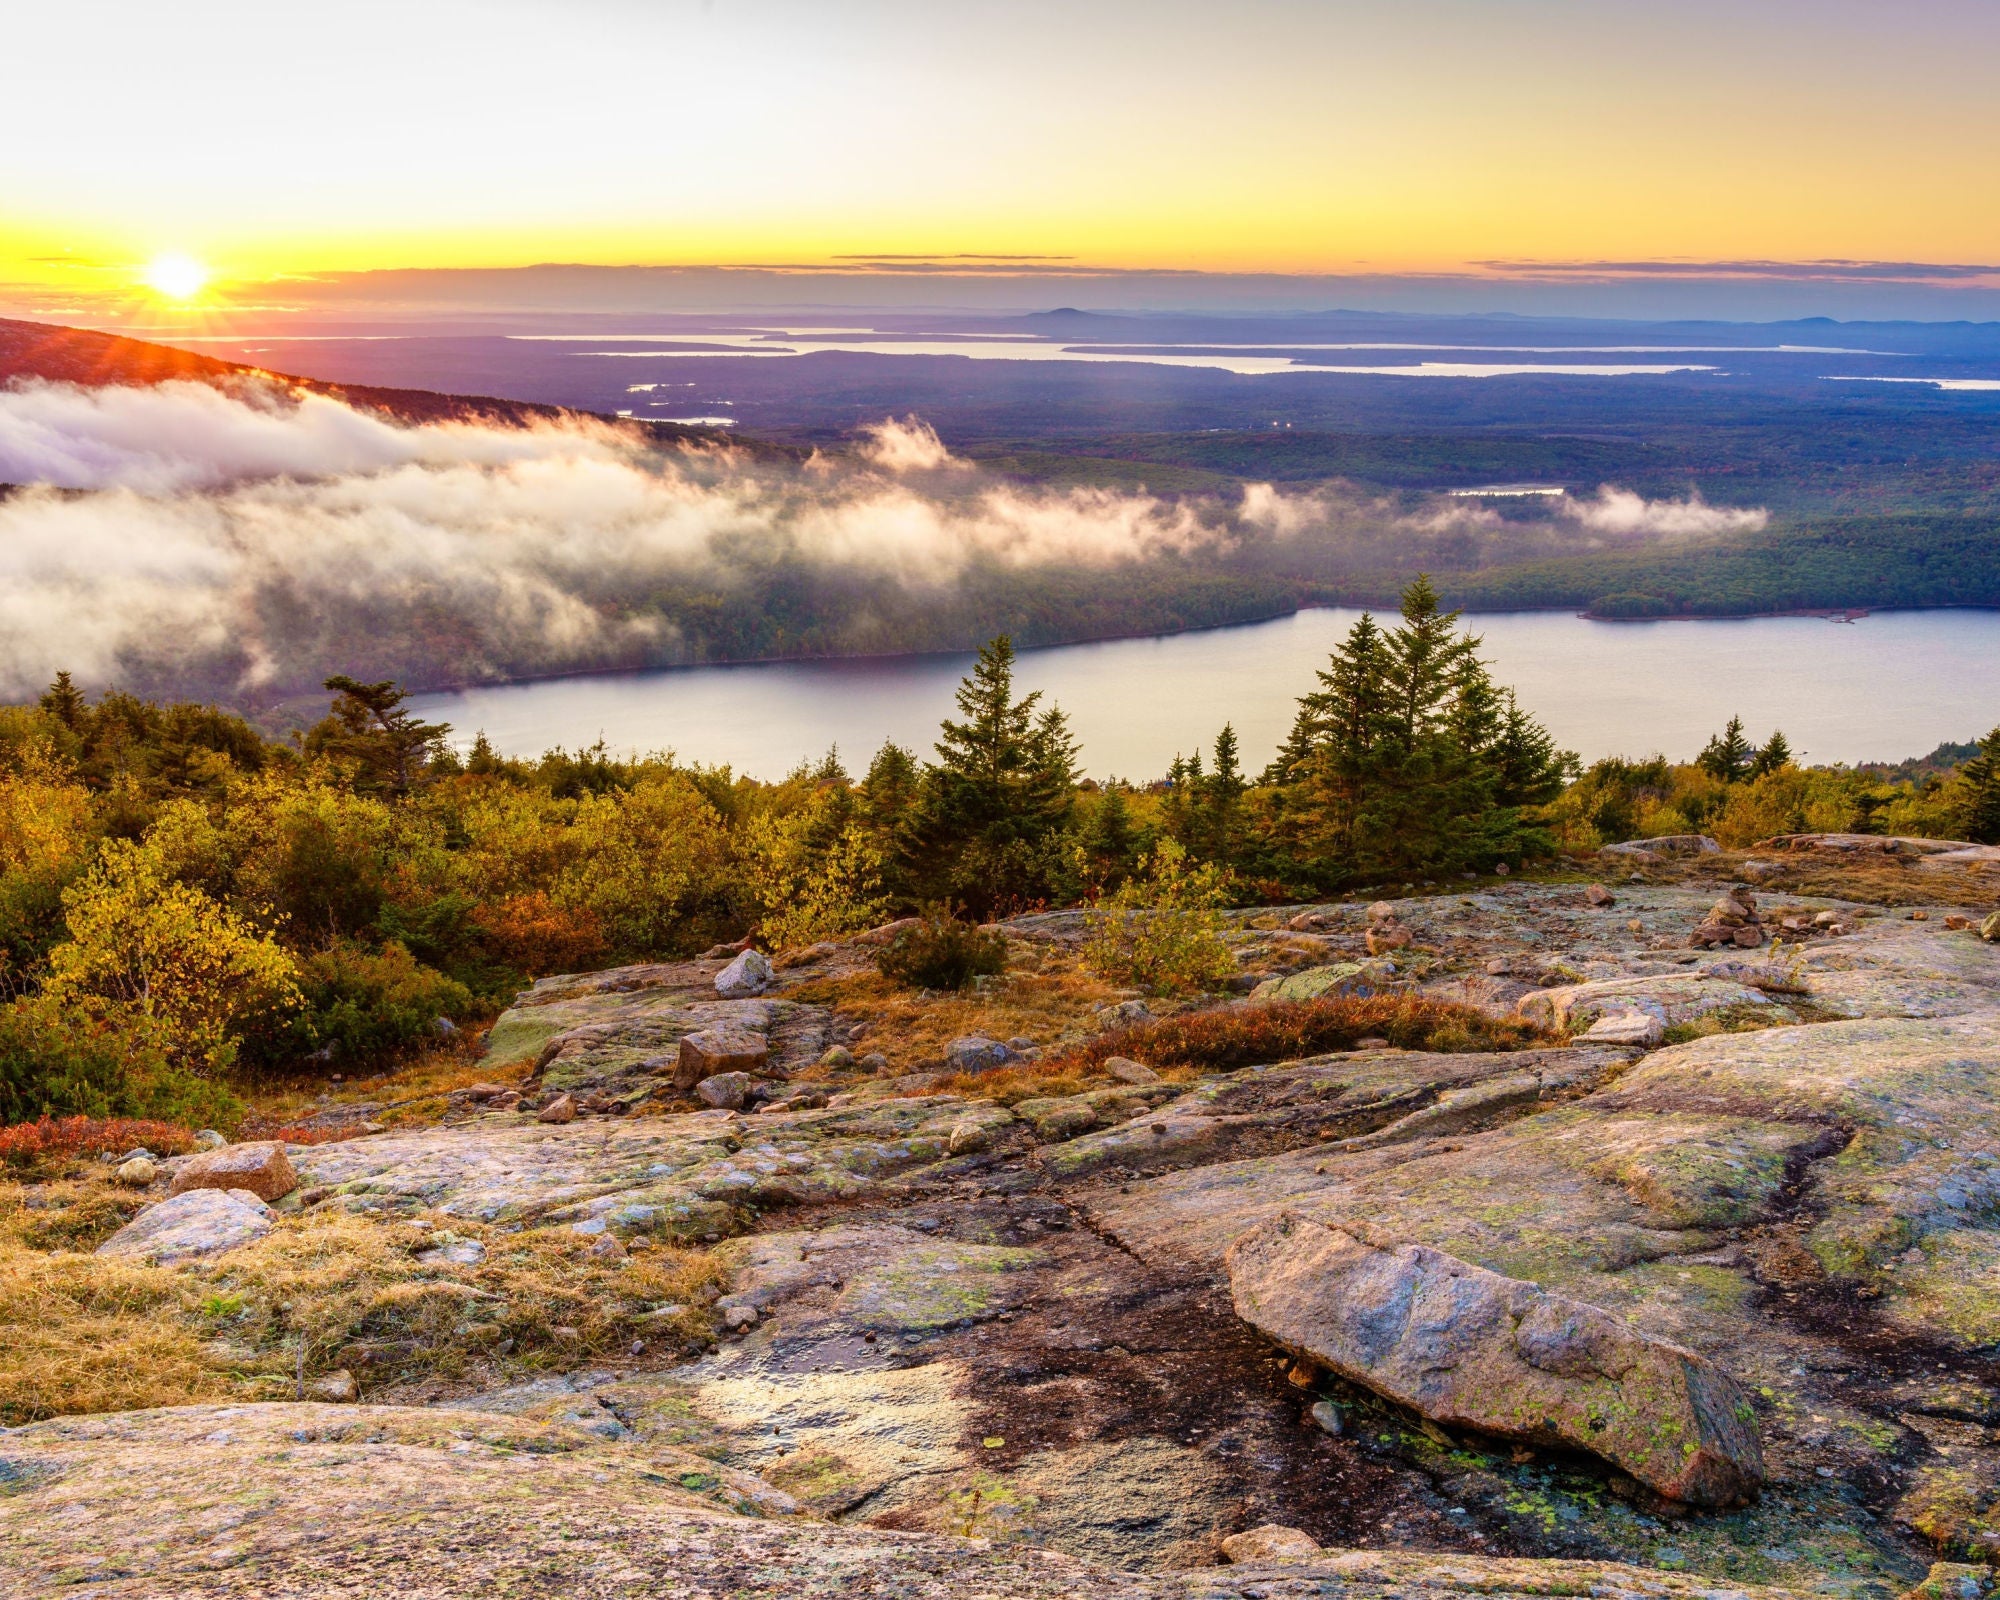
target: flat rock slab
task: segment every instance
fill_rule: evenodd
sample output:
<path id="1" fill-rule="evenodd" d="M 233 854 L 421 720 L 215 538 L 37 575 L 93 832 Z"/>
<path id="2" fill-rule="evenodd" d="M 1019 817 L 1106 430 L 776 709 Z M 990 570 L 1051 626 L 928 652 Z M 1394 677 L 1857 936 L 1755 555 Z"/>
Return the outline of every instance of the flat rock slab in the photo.
<path id="1" fill-rule="evenodd" d="M 1642 1335 L 1603 1311 L 1417 1244 L 1378 1248 L 1340 1227 L 1290 1217 L 1243 1237 L 1226 1259 L 1236 1313 L 1283 1346 L 1448 1426 L 1466 1427 L 1533 1444 L 1570 1446 L 1604 1457 L 1667 1498 L 1715 1508 L 1752 1499 L 1764 1482 L 1764 1464 L 1749 1397 L 1727 1374 L 1690 1350 Z"/>
<path id="2" fill-rule="evenodd" d="M 726 1591 L 745 1600 L 845 1600 L 882 1594 L 917 1600 L 1240 1600 L 1246 1593 L 1330 1600 L 1381 1600 L 1381 1596 L 1479 1596 L 1489 1600 L 1587 1594 L 1602 1600 L 1716 1600 L 1714 1580 L 1602 1562 L 1513 1560 L 1389 1551 L 1329 1551 L 1309 1562 L 1148 1574 L 1116 1571 L 1029 1546 L 816 1522 L 729 1505 L 729 1471 L 653 1440 L 611 1441 L 581 1429 L 455 1410 L 291 1403 L 192 1407 L 45 1422 L 0 1433 L 15 1490 L 0 1496 L 0 1593 L 55 1594 L 80 1581 L 103 1600 L 149 1600 L 163 1594 L 218 1600 L 394 1594 L 408 1600 L 454 1600 L 473 1594 L 674 1595 Z M 1728 1585 L 1730 1600 L 1804 1600 L 1801 1592 Z"/>
<path id="3" fill-rule="evenodd" d="M 544 1125 L 517 1114 L 495 1114 L 456 1126 L 427 1128 L 292 1150 L 303 1181 L 337 1190 L 334 1202 L 356 1211 L 434 1210 L 489 1222 L 603 1222 L 610 1231 L 680 1237 L 736 1233 L 748 1221 L 744 1208 L 858 1199 L 880 1179 L 945 1158 L 952 1131 L 967 1115 L 1006 1116 L 947 1096 L 874 1102 L 841 1108 L 743 1117 L 728 1111 Z"/>
<path id="4" fill-rule="evenodd" d="M 1498 1118 L 1588 1085 L 1632 1058 L 1627 1050 L 1580 1048 L 1510 1052 L 1432 1053 L 1388 1049 L 1332 1055 L 1210 1079 L 1147 1110 L 1135 1105 L 1122 1115 L 1099 1113 L 1103 1126 L 1041 1156 L 1043 1168 L 1058 1179 L 1073 1179 L 1113 1167 L 1141 1170 L 1221 1162 L 1237 1155 L 1316 1143 L 1322 1131 L 1394 1141 L 1440 1134 Z"/>
<path id="5" fill-rule="evenodd" d="M 273 1214 L 260 1197 L 246 1190 L 202 1188 L 183 1191 L 149 1208 L 97 1247 L 97 1255 L 138 1258 L 164 1264 L 218 1253 L 265 1236 L 274 1227 Z"/>
<path id="6" fill-rule="evenodd" d="M 1629 977 L 1539 990 L 1522 997 L 1516 1008 L 1521 1016 L 1548 1027 L 1583 1030 L 1604 1018 L 1637 1013 L 1654 1019 L 1663 1028 L 1694 1022 L 1718 1012 L 1732 1011 L 1747 1018 L 1774 1023 L 1796 1022 L 1796 1013 L 1757 988 L 1692 972 L 1685 974 Z"/>
<path id="7" fill-rule="evenodd" d="M 546 992 L 537 984 L 496 1020 L 482 1064 L 496 1071 L 528 1063 L 550 1092 L 592 1091 L 641 1100 L 654 1088 L 686 1087 L 682 1041 L 725 1035 L 738 1039 L 756 1038 L 767 1056 L 759 1065 L 780 1075 L 813 1062 L 833 1040 L 830 1010 L 775 998 L 717 999 L 711 985 L 696 987 L 682 981 L 599 990 L 568 978 Z M 683 967 L 620 969 L 645 973 L 661 971 L 686 978 Z"/>

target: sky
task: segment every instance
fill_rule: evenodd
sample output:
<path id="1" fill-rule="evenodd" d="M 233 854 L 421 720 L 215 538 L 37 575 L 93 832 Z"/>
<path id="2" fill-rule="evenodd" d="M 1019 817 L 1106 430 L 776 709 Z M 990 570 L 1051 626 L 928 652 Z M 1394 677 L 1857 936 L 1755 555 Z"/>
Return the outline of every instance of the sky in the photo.
<path id="1" fill-rule="evenodd" d="M 0 284 L 78 303 L 135 294 L 149 262 L 182 253 L 216 274 L 215 293 L 282 295 L 284 283 L 376 269 L 579 263 L 849 267 L 905 256 L 990 275 L 1034 256 L 1038 267 L 1403 279 L 1686 278 L 1689 263 L 1859 262 L 1882 280 L 1988 293 L 2000 285 L 1999 5 L 1977 0 L 1089 0 L 294 0 L 66 0 L 9 14 L 9 90 L 0 100 Z"/>

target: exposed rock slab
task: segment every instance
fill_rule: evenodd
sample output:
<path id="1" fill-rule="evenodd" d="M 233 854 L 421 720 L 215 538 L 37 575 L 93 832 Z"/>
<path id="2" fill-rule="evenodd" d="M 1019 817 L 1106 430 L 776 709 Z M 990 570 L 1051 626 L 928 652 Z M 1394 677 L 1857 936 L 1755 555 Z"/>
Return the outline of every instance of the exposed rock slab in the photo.
<path id="1" fill-rule="evenodd" d="M 461 1125 L 394 1132 L 370 1139 L 296 1148 L 292 1154 L 304 1182 L 336 1190 L 332 1201 L 357 1211 L 397 1212 L 424 1209 L 491 1222 L 561 1222 L 603 1218 L 615 1232 L 687 1237 L 739 1231 L 746 1219 L 741 1208 L 856 1199 L 881 1179 L 946 1157 L 953 1129 L 975 1109 L 947 1097 L 877 1101 L 833 1109 L 743 1116 L 725 1111 L 544 1126 L 516 1114 L 489 1115 Z M 999 1108 L 982 1107 L 980 1113 L 1004 1123 Z"/>
<path id="2" fill-rule="evenodd" d="M 98 1246 L 98 1255 L 134 1257 L 165 1264 L 215 1254 L 258 1239 L 271 1231 L 274 1217 L 261 1198 L 247 1190 L 188 1189 L 149 1208 Z"/>
<path id="3" fill-rule="evenodd" d="M 822 1524 L 730 1502 L 732 1473 L 659 1441 L 610 1441 L 581 1429 L 454 1411 L 342 1405 L 196 1406 L 53 1422 L 0 1433 L 0 1447 L 23 1488 L 0 1497 L 0 1592 L 50 1594 L 79 1583 L 108 1600 L 175 1595 L 207 1600 L 395 1594 L 405 1600 L 456 1600 L 470 1594 L 637 1595 L 729 1592 L 746 1600 L 837 1600 L 892 1594 L 906 1600 L 1239 1600 L 1245 1593 L 1324 1600 L 1381 1600 L 1382 1595 L 1520 1597 L 1586 1593 L 1604 1600 L 1717 1600 L 1713 1581 L 1602 1562 L 1505 1560 L 1408 1552 L 1328 1551 L 1311 1561 L 1155 1574 L 1118 1572 L 1026 1545 Z M 1795 1591 L 1729 1588 L 1746 1600 L 1790 1600 Z"/>
<path id="4" fill-rule="evenodd" d="M 1601 1455 L 1668 1498 L 1706 1506 L 1730 1506 L 1752 1498 L 1764 1482 L 1764 1465 L 1748 1396 L 1726 1373 L 1688 1349 L 1646 1337 L 1594 1307 L 1491 1272 L 1422 1245 L 1377 1248 L 1342 1228 L 1303 1219 L 1286 1219 L 1238 1239 L 1226 1258 L 1237 1314 L 1279 1343 L 1440 1422 L 1543 1445 L 1559 1444 Z"/>

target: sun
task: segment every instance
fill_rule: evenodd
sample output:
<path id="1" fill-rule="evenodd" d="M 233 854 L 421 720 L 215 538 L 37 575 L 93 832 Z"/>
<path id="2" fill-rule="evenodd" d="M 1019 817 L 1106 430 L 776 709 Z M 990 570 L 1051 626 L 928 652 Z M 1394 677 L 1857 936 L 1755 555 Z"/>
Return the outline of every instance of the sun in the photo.
<path id="1" fill-rule="evenodd" d="M 195 298 L 210 281 L 210 270 L 197 260 L 182 254 L 167 254 L 157 257 L 148 264 L 141 275 L 142 283 L 169 300 L 186 301 Z"/>

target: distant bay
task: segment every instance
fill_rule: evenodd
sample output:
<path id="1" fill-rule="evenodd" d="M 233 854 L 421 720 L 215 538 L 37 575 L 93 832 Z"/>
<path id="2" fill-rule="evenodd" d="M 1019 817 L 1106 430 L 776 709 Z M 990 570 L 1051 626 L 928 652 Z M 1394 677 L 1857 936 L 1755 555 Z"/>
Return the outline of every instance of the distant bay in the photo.
<path id="1" fill-rule="evenodd" d="M 1875 613 L 1845 624 L 1807 616 L 1613 624 L 1555 612 L 1496 613 L 1469 618 L 1500 683 L 1510 685 L 1565 746 L 1592 760 L 1607 755 L 1690 757 L 1731 715 L 1741 715 L 1754 738 L 1781 727 L 1802 758 L 1815 763 L 1895 760 L 1985 733 L 2000 721 L 2000 611 L 1953 609 Z M 450 722 L 461 744 L 482 728 L 503 753 L 522 756 L 604 740 L 614 752 L 672 750 L 680 757 L 771 779 L 835 746 L 857 775 L 886 737 L 927 754 L 970 656 L 931 656 L 745 664 L 565 678 L 426 695 L 415 702 L 423 717 Z M 1017 680 L 1066 710 L 1092 776 L 1159 777 L 1175 755 L 1208 744 L 1225 721 L 1235 724 L 1249 766 L 1262 766 L 1288 729 L 1296 703 L 1359 613 L 1330 607 L 1237 627 L 1025 651 Z"/>

